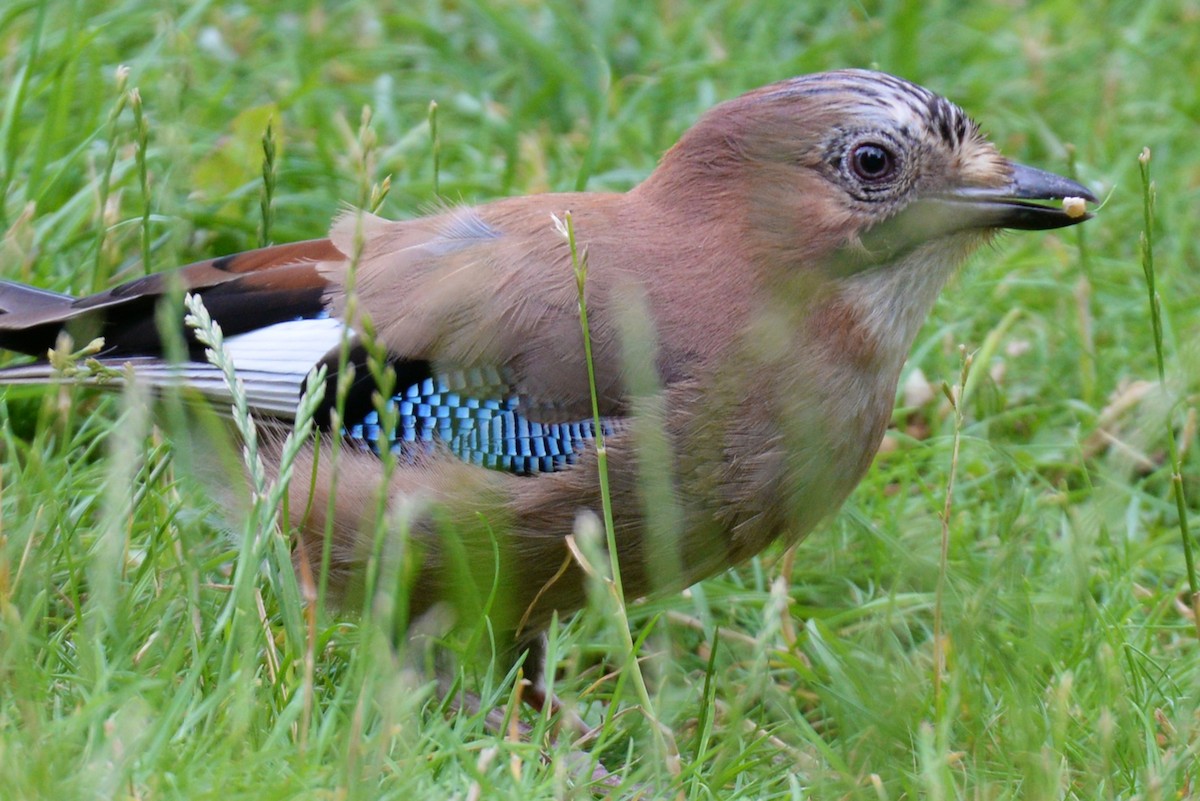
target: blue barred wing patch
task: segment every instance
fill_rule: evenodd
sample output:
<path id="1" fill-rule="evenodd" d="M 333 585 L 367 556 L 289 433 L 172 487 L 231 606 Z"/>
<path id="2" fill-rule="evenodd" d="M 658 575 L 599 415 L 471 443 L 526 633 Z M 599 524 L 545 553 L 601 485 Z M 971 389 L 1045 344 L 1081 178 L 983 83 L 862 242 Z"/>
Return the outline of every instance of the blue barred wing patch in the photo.
<path id="1" fill-rule="evenodd" d="M 392 397 L 398 411 L 397 430 L 389 435 L 382 430 L 377 413 L 372 411 L 358 424 L 347 428 L 348 436 L 366 441 L 377 453 L 384 442 L 390 442 L 393 452 L 402 457 L 431 452 L 440 443 L 463 460 L 486 467 L 524 475 L 558 471 L 574 463 L 596 438 L 592 420 L 572 422 L 544 423 L 530 421 L 521 413 L 518 396 L 505 399 L 472 397 L 467 390 L 452 391 L 444 379 L 427 378 Z M 602 431 L 609 436 L 621 427 L 621 420 L 609 418 L 601 421 Z"/>

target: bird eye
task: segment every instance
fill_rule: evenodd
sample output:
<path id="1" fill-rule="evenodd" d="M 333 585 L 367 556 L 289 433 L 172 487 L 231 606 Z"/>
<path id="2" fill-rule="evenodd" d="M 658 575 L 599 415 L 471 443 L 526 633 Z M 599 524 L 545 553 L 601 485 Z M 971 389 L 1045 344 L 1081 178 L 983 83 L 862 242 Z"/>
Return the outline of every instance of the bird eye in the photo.
<path id="1" fill-rule="evenodd" d="M 860 178 L 866 181 L 877 182 L 887 178 L 893 173 L 895 166 L 895 160 L 891 152 L 877 144 L 860 144 L 852 150 L 849 161 L 852 171 Z"/>

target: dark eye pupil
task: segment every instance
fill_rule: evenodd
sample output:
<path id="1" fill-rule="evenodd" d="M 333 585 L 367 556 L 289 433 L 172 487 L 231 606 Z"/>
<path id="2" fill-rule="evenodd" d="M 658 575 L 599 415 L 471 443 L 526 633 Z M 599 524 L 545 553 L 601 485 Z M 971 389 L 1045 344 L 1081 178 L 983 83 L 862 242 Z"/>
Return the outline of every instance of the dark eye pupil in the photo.
<path id="1" fill-rule="evenodd" d="M 892 156 L 888 151 L 876 145 L 867 144 L 856 147 L 852 154 L 851 164 L 854 171 L 860 178 L 871 180 L 878 180 L 885 177 L 891 173 L 893 164 Z"/>

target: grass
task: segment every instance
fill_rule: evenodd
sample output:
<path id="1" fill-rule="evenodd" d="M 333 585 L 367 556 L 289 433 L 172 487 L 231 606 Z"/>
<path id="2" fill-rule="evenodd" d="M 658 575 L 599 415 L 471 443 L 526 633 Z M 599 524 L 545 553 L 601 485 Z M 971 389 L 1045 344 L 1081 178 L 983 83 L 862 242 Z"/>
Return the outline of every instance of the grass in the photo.
<path id="1" fill-rule="evenodd" d="M 614 795 L 761 798 L 1171 799 L 1196 796 L 1200 670 L 1164 420 L 1172 421 L 1187 499 L 1199 498 L 1195 415 L 1200 297 L 1200 9 L 1192 2 L 987 4 L 714 2 L 347 2 L 283 11 L 277 5 L 11 0 L 0 15 L 0 274 L 56 290 L 83 292 L 151 270 L 216 254 L 320 235 L 341 202 L 371 202 L 370 187 L 391 176 L 381 214 L 408 217 L 440 200 L 473 202 L 528 191 L 629 188 L 701 111 L 720 99 L 788 75 L 841 66 L 878 66 L 932 87 L 967 107 L 1009 156 L 1050 170 L 1068 170 L 1110 194 L 1097 221 L 1058 233 L 1010 236 L 979 257 L 946 292 L 917 342 L 888 444 L 851 500 L 786 559 L 777 551 L 681 594 L 628 609 L 656 713 L 678 742 L 681 775 L 673 785 L 624 675 L 606 676 L 623 642 L 604 611 L 561 623 L 550 645 L 560 667 L 555 687 L 599 733 L 587 750 L 628 780 Z M 244 580 L 218 505 L 187 465 L 207 440 L 181 441 L 146 417 L 140 398 L 61 389 L 0 399 L 0 785 L 4 798 L 586 798 L 572 780 L 570 738 L 548 742 L 549 720 L 530 714 L 531 742 L 490 733 L 477 713 L 444 711 L 423 674 L 424 639 L 397 651 L 389 645 L 385 615 L 298 619 L 276 549 Z M 1158 197 L 1153 236 L 1166 383 L 1158 392 L 1154 334 L 1141 264 L 1141 148 L 1150 147 Z M 473 662 L 462 680 L 490 703 L 510 697 L 513 679 Z M 269 121 L 275 143 L 273 217 L 263 215 L 262 140 Z M 957 414 L 932 387 L 960 382 L 960 343 L 976 353 Z M 942 515 L 954 470 L 946 571 L 939 571 Z M 357 125 L 370 104 L 377 145 L 365 160 Z M 944 649 L 943 697 L 934 705 L 935 641 Z M 122 63 L 139 100 L 131 105 L 116 83 Z M 944 580 L 940 639 L 933 623 L 939 576 Z"/>

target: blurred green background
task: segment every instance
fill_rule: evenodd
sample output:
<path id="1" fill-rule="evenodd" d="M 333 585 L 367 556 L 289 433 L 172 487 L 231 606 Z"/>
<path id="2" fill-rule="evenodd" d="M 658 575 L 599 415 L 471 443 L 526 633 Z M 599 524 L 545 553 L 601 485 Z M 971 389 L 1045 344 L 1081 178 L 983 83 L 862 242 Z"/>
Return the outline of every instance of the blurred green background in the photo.
<path id="1" fill-rule="evenodd" d="M 279 145 L 274 242 L 322 236 L 335 212 L 390 175 L 384 216 L 412 217 L 440 202 L 473 203 L 513 194 L 576 189 L 625 190 L 647 175 L 662 154 L 708 106 L 749 89 L 796 74 L 843 67 L 877 67 L 925 85 L 962 105 L 1011 158 L 1080 178 L 1106 200 L 1095 221 L 1066 231 L 1005 237 L 974 260 L 938 303 L 906 369 L 894 424 L 875 467 L 839 515 L 815 531 L 788 562 L 776 551 L 677 597 L 631 608 L 659 718 L 674 732 L 683 768 L 673 779 L 629 690 L 610 675 L 614 637 L 609 616 L 585 613 L 555 637 L 560 691 L 598 734 L 585 748 L 621 781 L 614 797 L 765 798 L 1189 798 L 1197 792 L 1200 674 L 1165 433 L 1171 426 L 1183 451 L 1182 487 L 1198 498 L 1195 406 L 1200 270 L 1200 2 L 758 2 L 504 2 L 176 3 L 7 0 L 0 16 L 0 278 L 81 293 L 141 274 L 145 231 L 153 270 L 257 245 L 264 127 L 270 120 Z M 86 391 L 0 394 L 0 793 L 4 798 L 590 798 L 579 749 L 531 712 L 532 737 L 518 742 L 488 731 L 478 714 L 443 712 L 412 652 L 354 617 L 322 616 L 298 639 L 270 569 L 256 587 L 257 621 L 224 618 L 234 548 L 208 496 L 133 400 Z M 945 579 L 946 685 L 934 703 L 932 634 L 940 536 L 956 423 L 940 385 L 960 381 L 960 344 L 976 354 L 964 404 Z M 1148 146 L 1158 196 L 1153 235 L 1163 313 L 1167 384 L 1159 390 L 1139 240 L 1145 224 L 1137 155 Z M 512 680 L 474 667 L 462 679 L 489 702 L 507 699 Z M 119 64 L 141 97 L 146 147 L 128 101 L 117 116 Z M 377 143 L 364 172 L 356 131 L 368 105 Z M 437 190 L 429 103 L 437 101 Z"/>

